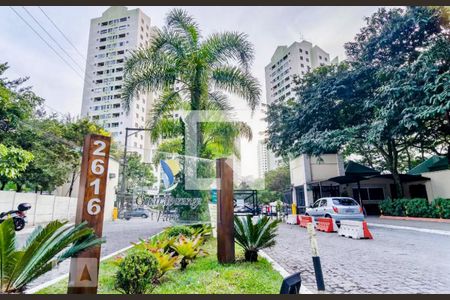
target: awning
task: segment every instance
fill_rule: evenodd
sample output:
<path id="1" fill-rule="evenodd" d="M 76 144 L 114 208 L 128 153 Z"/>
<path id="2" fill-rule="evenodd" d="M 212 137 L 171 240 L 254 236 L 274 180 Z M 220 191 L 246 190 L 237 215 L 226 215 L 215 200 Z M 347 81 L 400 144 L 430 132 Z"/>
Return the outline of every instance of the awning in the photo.
<path id="1" fill-rule="evenodd" d="M 399 174 L 400 180 L 402 183 L 418 181 L 426 181 L 431 179 L 420 175 L 401 174 Z M 374 177 L 376 178 L 380 178 L 391 179 L 393 180 L 393 175 L 391 174 L 384 174 L 380 175 Z"/>
<path id="2" fill-rule="evenodd" d="M 371 176 L 378 175 L 381 173 L 380 172 L 376 170 L 353 161 L 349 161 L 346 166 L 345 171 L 345 175 L 348 176 Z"/>
<path id="3" fill-rule="evenodd" d="M 329 178 L 328 181 L 332 181 L 337 183 L 340 184 L 345 184 L 352 183 L 368 179 L 367 177 L 354 175 L 343 175 L 345 176 L 340 176 Z"/>

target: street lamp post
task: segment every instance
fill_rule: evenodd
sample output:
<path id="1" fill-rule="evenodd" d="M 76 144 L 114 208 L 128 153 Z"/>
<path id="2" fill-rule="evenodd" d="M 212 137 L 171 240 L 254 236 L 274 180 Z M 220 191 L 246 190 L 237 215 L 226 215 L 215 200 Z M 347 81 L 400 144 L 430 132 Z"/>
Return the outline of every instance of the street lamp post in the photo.
<path id="1" fill-rule="evenodd" d="M 128 137 L 140 131 L 149 131 L 152 129 L 146 128 L 127 128 L 129 127 L 125 128 L 125 137 L 124 150 L 123 157 L 122 178 L 121 187 L 122 203 L 120 203 L 123 208 L 123 203 L 126 191 L 126 177 L 127 157 L 127 151 Z M 130 134 L 129 131 L 133 131 Z"/>

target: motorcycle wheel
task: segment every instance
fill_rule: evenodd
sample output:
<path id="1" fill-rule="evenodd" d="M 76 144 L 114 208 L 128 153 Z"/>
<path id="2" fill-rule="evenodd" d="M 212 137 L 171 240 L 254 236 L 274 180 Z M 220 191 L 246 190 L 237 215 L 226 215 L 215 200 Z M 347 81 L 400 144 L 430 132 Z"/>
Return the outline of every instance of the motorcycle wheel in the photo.
<path id="1" fill-rule="evenodd" d="M 23 219 L 19 218 L 14 218 L 13 221 L 15 226 L 15 230 L 17 231 L 21 231 L 25 226 L 25 221 Z"/>

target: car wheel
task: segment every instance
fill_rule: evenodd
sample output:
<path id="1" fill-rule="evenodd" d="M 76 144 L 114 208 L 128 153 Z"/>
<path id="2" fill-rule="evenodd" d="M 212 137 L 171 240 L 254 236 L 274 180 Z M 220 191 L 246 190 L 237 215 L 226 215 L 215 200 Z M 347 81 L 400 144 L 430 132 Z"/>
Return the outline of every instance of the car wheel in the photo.
<path id="1" fill-rule="evenodd" d="M 305 216 L 309 216 L 309 214 L 307 213 L 305 213 Z"/>
<path id="2" fill-rule="evenodd" d="M 326 213 L 325 218 L 333 218 L 328 214 L 327 215 Z"/>
<path id="3" fill-rule="evenodd" d="M 144 214 L 142 214 L 141 217 L 144 218 L 148 218 L 148 215 Z"/>
<path id="4" fill-rule="evenodd" d="M 131 218 L 129 217 L 125 217 L 125 220 L 129 221 Z"/>

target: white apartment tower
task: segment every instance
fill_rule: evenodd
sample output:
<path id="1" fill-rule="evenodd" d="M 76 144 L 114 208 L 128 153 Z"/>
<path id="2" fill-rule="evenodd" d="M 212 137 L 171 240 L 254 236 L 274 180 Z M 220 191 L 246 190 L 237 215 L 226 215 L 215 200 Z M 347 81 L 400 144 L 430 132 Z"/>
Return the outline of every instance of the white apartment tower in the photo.
<path id="1" fill-rule="evenodd" d="M 271 61 L 265 68 L 266 98 L 267 106 L 276 101 L 280 101 L 295 97 L 294 84 L 293 80 L 295 76 L 302 77 L 308 72 L 320 66 L 328 65 L 337 61 L 337 57 L 331 61 L 329 54 L 316 45 L 315 46 L 310 42 L 304 40 L 300 42 L 295 42 L 289 46 L 278 46 L 271 58 Z M 267 149 L 267 169 L 272 170 L 278 167 L 282 162 L 282 158 L 278 157 L 271 151 Z"/>
<path id="2" fill-rule="evenodd" d="M 271 59 L 271 61 L 265 68 L 266 92 L 266 97 L 268 105 L 278 100 L 295 97 L 293 89 L 294 86 L 293 81 L 294 76 L 296 75 L 301 78 L 309 71 L 320 66 L 327 65 L 331 63 L 329 54 L 316 45 L 315 47 L 309 42 L 304 40 L 300 42 L 295 42 L 289 46 L 278 46 Z"/>
<path id="3" fill-rule="evenodd" d="M 153 30 L 150 18 L 139 9 L 129 10 L 125 7 L 115 6 L 108 9 L 98 18 L 91 19 L 84 89 L 81 116 L 87 116 L 92 120 L 97 122 L 110 132 L 113 139 L 123 145 L 125 140 L 125 128 L 144 128 L 147 121 L 148 115 L 153 99 L 151 93 L 141 93 L 132 103 L 128 112 L 124 108 L 122 103 L 121 92 L 124 82 L 124 64 L 131 51 L 148 45 Z M 141 131 L 128 137 L 128 151 L 140 153 L 144 161 L 150 161 L 152 144 L 148 132 Z"/>
<path id="4" fill-rule="evenodd" d="M 265 173 L 269 170 L 268 153 L 267 146 L 264 142 L 263 140 L 259 140 L 257 145 L 257 149 L 258 169 L 258 177 L 260 178 L 264 178 Z"/>

